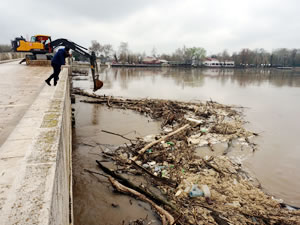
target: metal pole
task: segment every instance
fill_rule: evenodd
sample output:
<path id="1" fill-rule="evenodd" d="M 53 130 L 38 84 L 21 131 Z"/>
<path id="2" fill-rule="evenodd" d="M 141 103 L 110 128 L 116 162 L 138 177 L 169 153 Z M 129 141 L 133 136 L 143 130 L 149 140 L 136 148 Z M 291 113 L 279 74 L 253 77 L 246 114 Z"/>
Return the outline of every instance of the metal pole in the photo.
<path id="1" fill-rule="evenodd" d="M 90 58 L 91 68 L 92 75 L 94 86 L 94 91 L 96 91 L 96 84 L 95 73 L 96 61 L 96 57 L 95 52 L 92 52 L 92 54 Z"/>

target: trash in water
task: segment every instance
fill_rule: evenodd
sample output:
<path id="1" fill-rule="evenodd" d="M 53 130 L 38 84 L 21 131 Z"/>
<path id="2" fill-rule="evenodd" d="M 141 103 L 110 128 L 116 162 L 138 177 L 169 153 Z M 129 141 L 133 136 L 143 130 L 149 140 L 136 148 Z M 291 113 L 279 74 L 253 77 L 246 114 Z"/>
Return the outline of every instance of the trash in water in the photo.
<path id="1" fill-rule="evenodd" d="M 202 185 L 201 188 L 204 194 L 204 197 L 209 198 L 211 198 L 211 193 L 209 187 L 206 185 Z"/>
<path id="2" fill-rule="evenodd" d="M 148 142 L 142 139 L 129 146 L 124 146 L 112 152 L 114 160 L 122 166 L 120 170 L 124 173 L 133 170 L 139 170 L 133 164 L 129 164 L 123 152 L 128 154 L 128 147 L 135 158 L 141 161 L 138 164 L 145 168 L 149 165 L 149 170 L 152 174 L 144 176 L 154 187 L 158 187 L 165 196 L 178 210 L 183 216 L 178 219 L 178 224 L 196 224 L 200 221 L 204 224 L 217 224 L 220 219 L 227 221 L 223 224 L 246 224 L 250 223 L 263 224 L 296 224 L 300 219 L 300 210 L 293 210 L 293 207 L 280 207 L 280 203 L 274 200 L 257 185 L 255 185 L 249 174 L 243 170 L 242 161 L 238 160 L 240 156 L 232 158 L 225 155 L 221 155 L 202 157 L 196 156 L 195 149 L 202 145 L 207 145 L 210 151 L 215 144 L 226 143 L 223 148 L 227 148 L 235 142 L 247 147 L 249 146 L 254 149 L 255 145 L 248 139 L 255 134 L 245 129 L 243 115 L 235 107 L 223 105 L 212 101 L 197 103 L 187 103 L 165 100 L 141 99 L 126 99 L 112 98 L 90 95 L 98 99 L 84 100 L 82 102 L 106 105 L 108 100 L 110 104 L 117 108 L 124 109 L 131 109 L 153 118 L 163 120 L 164 125 L 161 133 L 151 136 L 155 138 Z M 151 146 L 152 154 L 143 154 L 146 150 L 140 154 L 141 149 L 149 144 L 149 142 L 154 142 Z M 186 117 L 204 121 L 201 125 L 186 119 Z M 76 93 L 89 96 L 89 94 L 80 91 L 72 90 Z M 213 207 L 200 207 L 206 205 L 205 201 L 209 204 L 215 203 Z M 196 188 L 193 184 L 200 184 Z M 164 137 L 163 141 L 156 142 Z M 200 195 L 204 197 L 191 197 Z M 172 216 L 179 217 L 176 213 Z"/>
<path id="3" fill-rule="evenodd" d="M 157 165 L 156 164 L 156 162 L 154 161 L 152 161 L 147 163 L 151 166 Z"/>
<path id="4" fill-rule="evenodd" d="M 199 130 L 203 133 L 206 133 L 207 131 L 207 129 L 206 128 L 202 128 Z"/>
<path id="5" fill-rule="evenodd" d="M 165 168 L 165 166 L 155 166 L 154 172 L 155 171 L 156 172 L 160 172 L 161 170 Z"/>
<path id="6" fill-rule="evenodd" d="M 168 145 L 172 146 L 176 145 L 172 142 L 167 142 Z"/>
<path id="7" fill-rule="evenodd" d="M 204 192 L 200 189 L 199 189 L 197 185 L 194 184 L 191 189 L 189 193 L 190 198 L 191 197 L 195 197 L 204 196 Z"/>

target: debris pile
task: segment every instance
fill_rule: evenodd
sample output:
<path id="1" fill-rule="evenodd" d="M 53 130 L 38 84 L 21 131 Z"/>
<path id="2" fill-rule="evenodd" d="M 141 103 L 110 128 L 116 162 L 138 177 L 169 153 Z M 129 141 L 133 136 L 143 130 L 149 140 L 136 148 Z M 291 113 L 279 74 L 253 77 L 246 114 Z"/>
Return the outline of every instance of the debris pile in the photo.
<path id="1" fill-rule="evenodd" d="M 118 169 L 113 171 L 105 167 L 101 162 L 97 161 L 100 168 L 106 173 L 111 184 L 120 192 L 132 195 L 150 204 L 160 217 L 163 224 L 295 224 L 300 224 L 300 211 L 293 208 L 285 209 L 283 203 L 262 192 L 260 185 L 243 169 L 240 161 L 227 155 L 229 149 L 233 143 L 240 143 L 247 146 L 250 151 L 256 151 L 256 146 L 251 139 L 258 134 L 242 128 L 245 122 L 242 115 L 241 107 L 227 106 L 212 101 L 196 103 L 179 102 L 175 101 L 146 99 L 129 99 L 115 98 L 108 96 L 99 96 L 76 89 L 73 93 L 89 97 L 82 101 L 87 103 L 104 104 L 110 107 L 133 110 L 150 117 L 161 121 L 162 133 L 132 140 L 125 138 L 130 141 L 130 145 L 126 144 L 113 151 L 103 153 L 103 155 L 114 161 Z M 152 188 L 133 184 L 124 178 L 124 174 L 142 175 L 152 186 L 158 187 L 163 196 L 148 191 Z M 199 157 L 195 152 L 197 148 L 207 146 L 213 153 L 215 144 L 225 143 L 226 148 L 220 155 Z M 143 224 L 141 220 L 138 224 Z"/>
<path id="2" fill-rule="evenodd" d="M 81 76 L 88 76 L 88 70 L 84 69 L 74 68 L 72 68 L 72 77 Z"/>

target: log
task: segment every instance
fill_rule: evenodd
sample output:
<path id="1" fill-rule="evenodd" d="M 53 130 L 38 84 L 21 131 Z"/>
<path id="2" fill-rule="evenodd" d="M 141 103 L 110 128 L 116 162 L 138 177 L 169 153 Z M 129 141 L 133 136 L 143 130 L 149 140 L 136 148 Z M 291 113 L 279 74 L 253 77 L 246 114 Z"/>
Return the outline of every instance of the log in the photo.
<path id="1" fill-rule="evenodd" d="M 135 141 L 137 140 L 126 138 L 128 137 L 123 136 L 123 135 L 108 131 L 104 130 L 101 130 L 102 132 L 114 135 L 121 137 L 124 139 L 125 139 L 131 142 L 131 141 Z"/>
<path id="2" fill-rule="evenodd" d="M 107 178 L 108 178 L 108 176 L 94 171 L 92 171 L 88 169 L 85 169 L 83 170 L 92 174 L 95 174 L 103 176 Z"/>
<path id="3" fill-rule="evenodd" d="M 107 103 L 107 100 L 80 100 L 80 102 L 87 103 L 98 104 L 102 104 Z M 75 94 L 77 94 L 76 92 Z"/>
<path id="4" fill-rule="evenodd" d="M 199 206 L 207 209 L 211 211 L 210 213 L 211 215 L 214 219 L 217 224 L 222 225 L 227 225 L 234 224 L 234 223 L 223 216 L 222 217 L 222 212 L 220 212 L 210 207 L 206 206 L 202 204 L 198 204 Z"/>
<path id="5" fill-rule="evenodd" d="M 154 145 L 161 142 L 162 141 L 182 131 L 190 127 L 190 126 L 191 125 L 187 124 L 178 129 L 172 132 L 165 136 L 164 136 L 157 140 L 148 144 L 138 152 L 138 156 L 133 157 L 132 160 L 135 161 L 138 159 L 139 155 L 143 154 L 148 149 Z"/>
<path id="6" fill-rule="evenodd" d="M 146 202 L 147 202 L 157 211 L 161 218 L 163 225 L 172 225 L 174 222 L 175 221 L 172 215 L 161 207 L 157 205 L 151 200 L 149 199 L 144 195 L 134 190 L 123 185 L 113 178 L 114 177 L 109 176 L 108 178 L 111 183 L 118 191 L 123 193 L 130 194 Z"/>
<path id="7" fill-rule="evenodd" d="M 96 161 L 98 165 L 103 171 L 121 182 L 122 184 L 127 186 L 141 193 L 154 201 L 159 204 L 167 205 L 168 206 L 174 210 L 177 211 L 177 209 L 174 205 L 158 196 L 153 193 L 150 193 L 142 188 L 138 186 L 137 186 L 122 176 L 121 176 L 114 172 L 116 171 L 111 170 L 103 165 L 100 161 L 96 160 Z"/>
<path id="8" fill-rule="evenodd" d="M 202 158 L 203 162 L 209 167 L 213 169 L 217 172 L 223 176 L 225 176 L 225 175 L 221 170 L 214 166 L 209 162 Z"/>

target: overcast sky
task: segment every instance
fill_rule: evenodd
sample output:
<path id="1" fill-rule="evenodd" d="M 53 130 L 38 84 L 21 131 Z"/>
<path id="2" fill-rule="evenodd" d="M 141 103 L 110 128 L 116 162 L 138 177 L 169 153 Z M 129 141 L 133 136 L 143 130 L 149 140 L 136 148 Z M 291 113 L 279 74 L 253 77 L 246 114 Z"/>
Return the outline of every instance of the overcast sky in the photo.
<path id="1" fill-rule="evenodd" d="M 269 51 L 273 49 L 284 47 L 289 48 L 300 48 L 300 0 L 294 0 L 157 0 L 57 0 L 1 0 L 0 7 L 0 44 L 10 44 L 10 40 L 21 35 L 28 37 L 37 34 L 44 34 L 51 35 L 52 39 L 61 38 L 66 38 L 86 47 L 90 46 L 91 40 L 96 40 L 102 44 L 112 44 L 116 50 L 121 42 L 128 42 L 131 52 L 145 52 L 149 54 L 155 46 L 157 53 L 172 53 L 175 49 L 183 46 L 192 47 L 204 47 L 209 54 L 218 53 L 226 49 L 230 52 L 237 51 L 243 48 L 264 48 Z"/>

